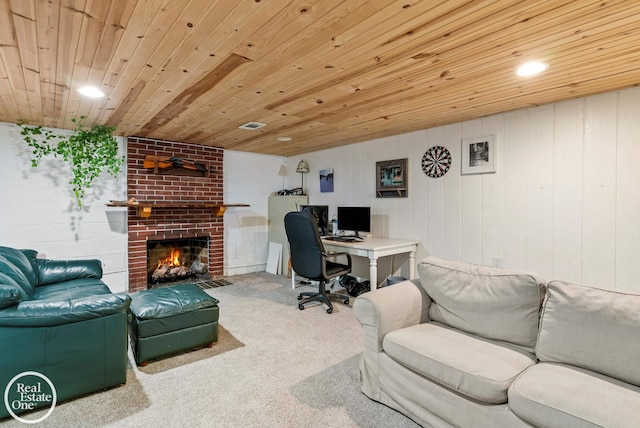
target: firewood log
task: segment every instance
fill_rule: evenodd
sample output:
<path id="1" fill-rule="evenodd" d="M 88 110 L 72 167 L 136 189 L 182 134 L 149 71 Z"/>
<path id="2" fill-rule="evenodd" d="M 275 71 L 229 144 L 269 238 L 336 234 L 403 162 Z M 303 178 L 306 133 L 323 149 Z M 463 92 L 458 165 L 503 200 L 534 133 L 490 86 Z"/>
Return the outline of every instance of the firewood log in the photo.
<path id="1" fill-rule="evenodd" d="M 165 276 L 170 267 L 168 264 L 163 264 L 163 265 L 159 267 L 153 272 L 152 277 L 153 280 L 157 280 L 160 279 Z"/>
<path id="2" fill-rule="evenodd" d="M 170 276 L 177 276 L 181 269 L 181 266 L 176 266 L 178 267 L 173 267 L 169 270 L 167 274 Z"/>

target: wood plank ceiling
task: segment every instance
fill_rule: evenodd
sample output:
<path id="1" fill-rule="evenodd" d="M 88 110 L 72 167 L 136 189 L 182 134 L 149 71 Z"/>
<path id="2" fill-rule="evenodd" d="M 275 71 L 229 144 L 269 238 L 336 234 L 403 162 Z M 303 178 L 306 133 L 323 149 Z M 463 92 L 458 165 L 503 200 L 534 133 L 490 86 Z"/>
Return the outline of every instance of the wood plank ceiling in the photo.
<path id="1" fill-rule="evenodd" d="M 211 145 L 228 149 L 289 156 L 523 108 L 630 87 L 640 83 L 640 1 L 528 0 L 129 0 L 0 0 L 0 122 L 26 122 L 60 128 L 73 128 L 72 118 L 87 116 L 87 122 L 115 125 L 117 135 L 146 137 Z M 536 77 L 522 78 L 515 75 L 516 66 L 532 58 L 548 63 L 550 69 Z M 77 93 L 78 86 L 94 84 L 107 94 L 103 99 L 85 99 Z M 237 128 L 250 120 L 268 124 L 259 130 L 246 130 Z M 294 139 L 286 143 L 277 139 L 284 136 Z"/>

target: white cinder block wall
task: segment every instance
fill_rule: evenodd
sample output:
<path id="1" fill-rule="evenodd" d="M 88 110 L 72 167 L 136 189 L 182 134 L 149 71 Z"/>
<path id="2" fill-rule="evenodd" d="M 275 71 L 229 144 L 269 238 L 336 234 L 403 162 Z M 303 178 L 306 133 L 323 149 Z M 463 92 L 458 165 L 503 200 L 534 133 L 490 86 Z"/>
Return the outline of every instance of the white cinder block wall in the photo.
<path id="1" fill-rule="evenodd" d="M 99 259 L 103 262 L 104 280 L 113 292 L 123 292 L 127 290 L 127 250 L 126 211 L 121 208 L 110 208 L 105 205 L 110 200 L 121 200 L 126 198 L 126 171 L 122 172 L 117 181 L 105 173 L 87 193 L 82 210 L 77 207 L 69 182 L 70 176 L 69 170 L 62 160 L 45 158 L 38 168 L 31 168 L 30 151 L 20 135 L 20 128 L 15 124 L 0 123 L 0 182 L 4 184 L 0 201 L 0 245 L 37 250 L 48 258 L 65 259 Z M 123 154 L 125 140 L 118 138 Z"/>
<path id="2" fill-rule="evenodd" d="M 0 123 L 0 182 L 4 183 L 0 205 L 0 245 L 35 249 L 49 258 L 72 259 L 98 258 L 103 262 L 104 280 L 114 292 L 124 292 L 128 289 L 127 256 L 126 209 L 106 207 L 109 200 L 126 200 L 126 170 L 117 181 L 106 174 L 89 190 L 82 211 L 77 208 L 70 188 L 68 170 L 62 161 L 46 159 L 37 169 L 31 167 L 29 150 L 19 133 L 21 128 L 13 124 Z M 286 160 L 281 157 L 229 151 L 224 151 L 225 199 L 226 203 L 247 203 L 250 207 L 228 209 L 225 215 L 225 276 L 265 270 L 268 246 L 267 221 L 267 203 L 269 194 L 282 189 L 283 177 L 278 176 L 279 167 Z M 126 139 L 118 138 L 123 154 Z"/>
<path id="3" fill-rule="evenodd" d="M 332 215 L 339 205 L 370 205 L 374 218 L 374 235 L 420 240 L 418 260 L 428 254 L 449 259 L 531 270 L 549 279 L 559 279 L 603 288 L 640 292 L 636 274 L 640 259 L 640 88 L 627 90 L 533 108 L 395 136 L 289 158 L 288 163 L 295 166 L 302 157 L 309 162 L 311 172 L 305 176 L 305 185 L 311 204 L 327 204 Z M 461 139 L 495 134 L 497 149 L 497 173 L 461 176 L 460 171 Z M 409 198 L 375 198 L 375 162 L 398 158 L 409 158 Z M 454 161 L 452 168 L 442 179 L 431 179 L 421 170 L 421 160 L 425 151 L 433 145 L 443 145 L 451 151 Z M 334 168 L 334 193 L 320 193 L 319 169 Z M 299 185 L 300 179 L 294 167 L 289 169 L 289 182 Z"/>

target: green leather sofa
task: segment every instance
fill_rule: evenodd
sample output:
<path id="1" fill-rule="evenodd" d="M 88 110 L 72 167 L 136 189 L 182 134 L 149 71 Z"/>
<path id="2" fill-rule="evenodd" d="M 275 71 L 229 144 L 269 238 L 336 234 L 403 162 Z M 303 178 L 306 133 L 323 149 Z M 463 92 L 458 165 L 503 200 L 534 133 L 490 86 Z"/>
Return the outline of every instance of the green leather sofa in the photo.
<path id="1" fill-rule="evenodd" d="M 128 362 L 127 353 L 130 296 L 123 294 L 113 294 L 102 280 L 102 269 L 100 260 L 75 260 L 67 261 L 36 258 L 38 252 L 31 250 L 19 250 L 7 247 L 0 247 L 0 389 L 2 393 L 14 376 L 27 371 L 33 371 L 43 374 L 54 384 L 57 394 L 57 402 L 125 383 Z M 10 415 L 4 402 L 0 402 L 0 420 Z"/>

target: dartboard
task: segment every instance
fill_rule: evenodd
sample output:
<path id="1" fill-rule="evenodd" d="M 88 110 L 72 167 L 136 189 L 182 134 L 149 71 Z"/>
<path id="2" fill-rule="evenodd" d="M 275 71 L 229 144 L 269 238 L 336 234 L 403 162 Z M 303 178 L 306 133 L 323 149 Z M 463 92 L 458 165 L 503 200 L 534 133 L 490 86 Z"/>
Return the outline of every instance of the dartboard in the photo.
<path id="1" fill-rule="evenodd" d="M 433 146 L 426 151 L 422 159 L 422 168 L 425 174 L 430 177 L 435 178 L 444 176 L 451 166 L 452 159 L 449 150 L 441 146 Z"/>

